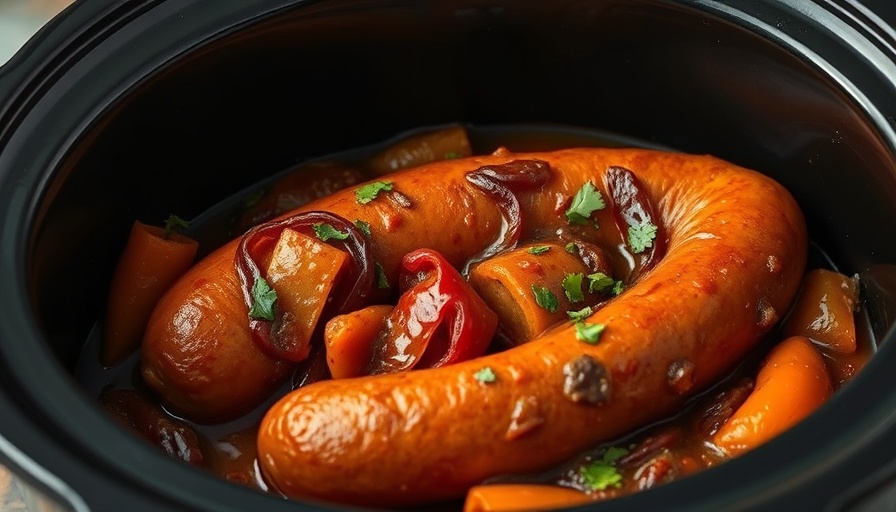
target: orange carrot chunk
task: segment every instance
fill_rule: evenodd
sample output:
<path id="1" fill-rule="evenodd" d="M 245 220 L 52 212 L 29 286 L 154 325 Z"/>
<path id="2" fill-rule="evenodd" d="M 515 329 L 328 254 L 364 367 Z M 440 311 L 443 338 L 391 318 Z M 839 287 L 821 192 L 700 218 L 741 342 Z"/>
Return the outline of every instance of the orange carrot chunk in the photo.
<path id="1" fill-rule="evenodd" d="M 856 349 L 856 335 L 854 315 L 858 298 L 857 284 L 855 279 L 834 271 L 823 269 L 816 269 L 807 273 L 803 281 L 803 286 L 793 312 L 788 320 L 784 331 L 787 336 L 799 335 L 807 337 L 824 346 L 841 353 L 853 353 Z"/>
<path id="2" fill-rule="evenodd" d="M 383 327 L 386 317 L 393 311 L 393 305 L 374 305 L 330 318 L 325 327 L 324 334 L 327 362 L 332 378 L 346 378 L 359 376 L 367 374 L 367 369 L 370 363 L 372 343 Z"/>
<path id="3" fill-rule="evenodd" d="M 453 159 L 471 156 L 472 152 L 466 129 L 460 125 L 453 125 L 438 130 L 402 139 L 369 159 L 368 166 L 374 175 L 378 176 L 436 161 Z"/>
<path id="4" fill-rule="evenodd" d="M 198 242 L 184 235 L 161 228 L 134 221 L 124 250 L 116 267 L 110 287 L 104 327 L 101 359 L 103 365 L 110 366 L 118 362 L 138 347 L 155 304 L 168 288 L 191 266 L 198 248 Z"/>
<path id="5" fill-rule="evenodd" d="M 714 436 L 714 443 L 731 456 L 739 455 L 755 448 L 802 420 L 825 402 L 834 391 L 823 358 L 808 337 L 794 336 L 786 339 L 774 347 L 760 369 L 756 379 L 756 387 L 746 400 L 722 426 Z"/>
<path id="6" fill-rule="evenodd" d="M 468 491 L 463 512 L 507 512 L 540 510 L 570 507 L 592 502 L 593 498 L 582 492 L 567 488 L 557 486 L 533 484 L 492 484 L 475 486 Z"/>

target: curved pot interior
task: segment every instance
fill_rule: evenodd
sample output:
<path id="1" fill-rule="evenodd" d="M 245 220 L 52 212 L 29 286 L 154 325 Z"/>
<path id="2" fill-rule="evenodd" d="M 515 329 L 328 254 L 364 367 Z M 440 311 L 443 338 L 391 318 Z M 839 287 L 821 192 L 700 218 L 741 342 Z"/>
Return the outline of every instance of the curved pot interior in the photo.
<path id="1" fill-rule="evenodd" d="M 67 141 L 34 209 L 28 276 L 35 315 L 54 357 L 72 373 L 84 341 L 103 311 L 106 287 L 132 221 L 163 219 L 171 212 L 190 219 L 232 194 L 305 159 L 381 141 L 408 129 L 457 122 L 478 126 L 523 124 L 591 128 L 687 152 L 709 153 L 771 175 L 792 191 L 804 210 L 812 238 L 844 273 L 862 275 L 873 329 L 881 341 L 892 326 L 896 304 L 892 263 L 896 261 L 896 168 L 892 143 L 871 110 L 852 93 L 865 85 L 849 82 L 853 70 L 843 69 L 833 78 L 826 70 L 825 52 L 841 53 L 833 38 L 802 54 L 791 46 L 787 35 L 748 16 L 715 11 L 710 4 L 657 1 L 473 2 L 393 2 L 376 4 L 341 0 L 298 4 L 214 38 L 157 68 L 140 80 L 124 84 L 125 92 Z"/>

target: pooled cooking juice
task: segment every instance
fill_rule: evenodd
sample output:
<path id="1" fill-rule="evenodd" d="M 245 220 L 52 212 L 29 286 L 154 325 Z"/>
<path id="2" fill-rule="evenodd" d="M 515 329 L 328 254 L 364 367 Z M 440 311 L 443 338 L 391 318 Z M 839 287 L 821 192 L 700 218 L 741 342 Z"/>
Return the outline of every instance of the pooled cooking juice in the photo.
<path id="1" fill-rule="evenodd" d="M 573 505 L 647 490 L 711 467 L 756 447 L 742 440 L 735 424 L 740 413 L 764 395 L 795 393 L 794 404 L 807 407 L 806 414 L 821 403 L 808 404 L 798 391 L 776 387 L 776 377 L 764 365 L 772 359 L 776 368 L 793 363 L 788 357 L 817 357 L 824 376 L 793 374 L 810 382 L 827 379 L 816 395 L 825 399 L 853 378 L 875 351 L 875 342 L 862 304 L 859 278 L 842 274 L 821 248 L 810 242 L 804 285 L 789 316 L 782 313 L 763 340 L 720 381 L 686 400 L 682 407 L 661 419 L 584 451 L 564 463 L 544 471 L 494 475 L 478 483 L 467 498 L 467 510 L 503 510 L 496 504 L 522 490 L 551 498 L 553 506 Z M 286 170 L 228 198 L 193 220 L 182 233 L 199 241 L 199 259 L 243 233 L 313 199 L 368 182 L 376 186 L 364 190 L 374 197 L 388 187 L 390 172 L 429 162 L 489 154 L 503 147 L 514 153 L 577 147 L 649 147 L 640 142 L 596 131 L 528 126 L 484 127 L 452 125 L 415 131 L 378 144 L 316 159 Z M 174 414 L 161 403 L 141 375 L 139 349 L 109 367 L 101 365 L 102 321 L 87 340 L 76 370 L 77 378 L 117 422 L 172 456 L 239 484 L 275 493 L 258 468 L 256 439 L 259 423 L 270 407 L 295 388 L 343 374 L 396 372 L 394 363 L 366 364 L 359 370 L 350 362 L 328 368 L 316 354 L 324 346 L 319 333 L 312 334 L 309 353 L 265 400 L 236 419 L 210 421 Z M 565 232 L 559 234 L 565 245 L 547 241 L 548 232 L 531 241 L 507 242 L 514 223 L 509 213 L 504 238 L 473 260 L 492 261 L 497 273 L 509 268 L 526 268 L 550 250 L 559 263 L 578 257 L 587 262 L 583 271 L 564 274 L 560 302 L 579 303 L 578 293 L 606 293 L 588 306 L 596 308 L 625 291 L 625 283 L 648 271 L 663 257 L 638 256 L 662 245 L 658 239 L 643 234 L 645 249 L 627 257 L 594 249 Z M 649 210 L 650 205 L 635 178 L 619 170 L 616 203 L 629 212 Z M 484 352 L 494 354 L 539 335 L 544 326 L 536 323 L 527 331 L 512 325 L 501 326 Z M 559 206 L 572 224 L 588 221 L 589 205 L 597 209 L 597 197 L 584 186 L 580 194 Z M 491 171 L 482 173 L 481 189 L 494 195 L 506 213 L 515 211 L 513 185 L 499 188 Z M 583 320 L 591 310 L 569 307 L 562 322 L 575 322 L 584 341 L 599 344 L 600 328 Z M 501 304 L 503 291 L 480 285 L 470 292 L 465 282 L 455 282 L 456 294 L 477 305 L 481 294 L 489 304 Z M 687 391 L 695 369 L 686 360 L 669 368 L 669 385 Z M 347 236 L 324 215 L 307 221 L 319 238 Z M 538 308 L 557 308 L 558 294 L 531 286 Z M 539 170 L 518 165 L 499 169 L 507 176 L 536 176 Z M 767 435 L 758 427 L 747 439 L 764 439 L 789 426 L 774 426 L 770 417 Z M 416 256 L 423 263 L 448 272 L 439 256 L 428 253 Z M 463 508 L 463 495 L 438 505 L 449 511 Z M 401 285 L 425 295 L 424 279 Z M 388 197 L 400 208 L 407 208 L 399 192 Z M 556 498 L 546 490 L 558 487 L 571 492 Z M 476 377 L 486 384 L 496 377 L 485 371 Z M 456 269 L 467 279 L 470 268 Z M 432 355 L 419 358 L 437 365 Z M 363 233 L 370 229 L 362 224 L 355 226 Z M 448 357 L 463 350 L 448 349 Z M 295 347 L 278 347 L 289 354 Z M 374 280 L 383 277 L 377 268 Z M 439 229 L 437 218 L 431 229 Z"/>

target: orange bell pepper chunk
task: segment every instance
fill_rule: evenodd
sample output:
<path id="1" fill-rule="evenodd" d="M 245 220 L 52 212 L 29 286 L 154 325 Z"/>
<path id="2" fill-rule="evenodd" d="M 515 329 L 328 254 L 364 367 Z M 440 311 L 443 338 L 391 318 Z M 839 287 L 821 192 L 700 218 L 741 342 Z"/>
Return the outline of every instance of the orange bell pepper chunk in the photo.
<path id="1" fill-rule="evenodd" d="M 832 395 L 833 387 L 822 356 L 809 339 L 802 336 L 794 336 L 784 340 L 774 347 L 760 369 L 756 379 L 756 386 L 746 400 L 721 427 L 713 437 L 715 444 L 731 456 L 739 455 L 755 448 L 781 433 L 806 417 L 824 403 Z"/>

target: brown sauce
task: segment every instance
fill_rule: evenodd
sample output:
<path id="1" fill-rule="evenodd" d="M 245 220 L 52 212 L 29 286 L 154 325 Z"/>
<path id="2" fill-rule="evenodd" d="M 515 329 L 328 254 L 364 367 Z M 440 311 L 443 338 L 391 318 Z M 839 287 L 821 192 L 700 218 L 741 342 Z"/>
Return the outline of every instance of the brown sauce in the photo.
<path id="1" fill-rule="evenodd" d="M 656 487 L 724 462 L 729 457 L 711 442 L 712 436 L 753 390 L 757 369 L 770 349 L 783 335 L 776 329 L 720 383 L 692 399 L 674 416 L 616 440 L 600 445 L 559 467 L 541 474 L 498 476 L 489 482 L 534 482 L 555 484 L 589 492 L 596 498 L 611 498 Z M 269 406 L 304 377 L 299 374 L 252 412 L 237 420 L 222 424 L 197 424 L 171 415 L 155 402 L 140 380 L 138 354 L 134 354 L 113 367 L 105 368 L 99 364 L 100 334 L 98 326 L 86 343 L 76 370 L 76 376 L 89 395 L 108 401 L 110 391 L 118 390 L 116 406 L 106 408 L 125 425 L 170 454 L 236 483 L 266 491 L 267 487 L 256 471 L 255 431 L 262 416 Z M 260 191 L 296 177 L 286 172 L 226 200 L 192 224 L 190 234 L 200 240 L 201 252 L 206 253 L 258 219 L 248 217 L 261 211 L 256 205 L 246 206 Z M 574 145 L 619 146 L 630 142 L 604 134 L 572 131 L 565 136 L 555 128 L 545 138 L 539 138 L 537 130 L 508 130 L 471 130 L 472 151 L 476 153 L 492 152 L 499 144 L 515 151 L 551 149 Z M 819 347 L 829 371 L 835 391 L 845 385 L 859 372 L 875 351 L 875 342 L 860 296 L 856 319 L 857 349 L 851 354 Z M 346 170 L 358 161 L 387 147 L 395 141 L 325 159 L 343 164 L 336 179 L 344 183 L 321 182 L 318 187 L 330 191 L 369 178 Z M 614 458 L 612 464 L 620 476 L 619 483 L 597 490 L 582 469 L 619 449 L 624 448 L 624 454 Z M 837 269 L 821 248 L 812 244 L 808 268 Z M 159 425 L 154 431 L 143 431 L 125 418 L 130 414 L 140 414 Z M 670 370 L 670 382 L 686 386 L 689 367 L 684 363 Z M 176 431 L 183 426 L 195 434 L 195 439 L 187 439 Z M 446 509 L 459 509 L 461 504 L 447 504 Z"/>

